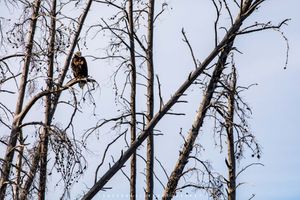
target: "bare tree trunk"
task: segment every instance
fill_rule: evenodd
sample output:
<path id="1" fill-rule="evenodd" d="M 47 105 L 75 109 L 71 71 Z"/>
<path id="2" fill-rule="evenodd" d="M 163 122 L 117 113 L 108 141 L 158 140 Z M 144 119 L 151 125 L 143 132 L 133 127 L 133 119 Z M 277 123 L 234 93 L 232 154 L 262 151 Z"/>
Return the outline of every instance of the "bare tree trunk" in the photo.
<path id="1" fill-rule="evenodd" d="M 129 26 L 130 51 L 131 65 L 131 98 L 130 102 L 131 114 L 131 145 L 136 139 L 136 69 L 135 52 L 134 31 L 133 7 L 133 0 L 129 0 L 128 14 Z M 131 168 L 130 183 L 130 198 L 131 200 L 135 200 L 136 198 L 136 173 L 137 169 L 136 162 L 136 152 L 134 152 L 131 157 Z"/>
<path id="2" fill-rule="evenodd" d="M 154 107 L 154 76 L 153 53 L 153 36 L 154 30 L 153 26 L 154 20 L 154 12 L 155 0 L 149 0 L 148 7 L 149 5 L 148 18 L 148 33 L 147 56 L 146 54 L 147 62 L 147 71 L 148 75 L 147 84 L 147 124 L 149 124 L 153 117 Z M 152 200 L 153 198 L 153 179 L 154 157 L 154 143 L 153 130 L 149 130 L 149 135 L 147 141 L 147 147 L 146 170 L 146 183 L 145 200 Z"/>
<path id="3" fill-rule="evenodd" d="M 234 99 L 236 88 L 236 71 L 234 67 L 233 66 L 232 79 L 231 85 L 228 97 L 228 116 L 226 120 L 227 143 L 228 147 L 228 160 L 226 160 L 226 162 L 228 170 L 228 180 L 227 185 L 228 189 L 227 194 L 228 192 L 228 200 L 235 200 L 236 198 L 236 162 L 235 158 L 234 137 L 233 129 L 234 115 L 234 103 L 235 99 Z"/>
<path id="4" fill-rule="evenodd" d="M 202 125 L 207 111 L 217 85 L 225 65 L 229 53 L 230 53 L 233 44 L 233 40 L 229 42 L 231 43 L 227 45 L 221 54 L 210 81 L 208 85 L 202 101 L 200 105 L 192 127 L 189 132 L 185 143 L 177 162 L 173 171 L 170 176 L 162 198 L 163 200 L 167 200 L 172 199 L 175 194 L 179 179 L 180 179 L 183 172 L 184 168 L 188 162 L 189 156 L 193 148 L 196 139 L 199 133 L 199 129 L 200 129 Z"/>
<path id="5" fill-rule="evenodd" d="M 11 165 L 13 160 L 15 148 L 20 130 L 19 129 L 20 122 L 18 118 L 18 114 L 22 111 L 23 104 L 25 96 L 26 87 L 30 62 L 31 58 L 35 32 L 41 0 L 36 0 L 34 4 L 34 8 L 30 23 L 28 39 L 28 43 L 26 46 L 25 59 L 21 78 L 20 85 L 18 93 L 18 98 L 14 117 L 10 136 L 4 160 L 2 167 L 1 173 L 0 186 L 0 200 L 4 199 L 11 169 Z"/>
<path id="6" fill-rule="evenodd" d="M 22 191 L 19 198 L 21 200 L 26 200 L 28 195 L 30 191 L 30 187 L 31 187 L 33 181 L 36 174 L 37 168 L 38 170 L 38 166 L 40 159 L 40 148 L 41 142 L 40 144 L 39 142 L 38 147 L 35 148 L 35 152 L 36 152 L 31 160 L 31 166 L 28 175 L 28 177 L 25 182 L 23 188 L 22 186 Z"/>
<path id="7" fill-rule="evenodd" d="M 16 199 L 17 200 L 19 199 L 19 193 L 21 185 L 22 185 L 21 180 L 21 171 L 23 162 L 24 150 L 24 140 L 23 135 L 21 130 L 19 136 L 19 141 L 20 145 L 18 149 L 17 165 L 16 174 L 16 183 L 15 187 L 14 196 Z"/>
<path id="8" fill-rule="evenodd" d="M 40 154 L 41 158 L 40 163 L 40 178 L 38 195 L 38 199 L 40 200 L 44 200 L 45 198 L 46 187 L 47 177 L 47 160 L 49 137 L 49 128 L 51 124 L 50 111 L 51 113 L 51 98 L 52 94 L 48 94 L 45 99 L 45 107 L 45 117 L 44 121 L 45 125 L 43 128 L 40 140 L 41 146 L 39 150 L 40 150 Z M 53 85 L 53 75 L 54 57 L 55 45 L 56 23 L 56 0 L 52 0 L 52 7 L 50 15 L 51 16 L 50 33 L 50 37 L 48 55 L 48 62 L 47 83 L 47 90 L 49 91 L 52 89 Z"/>

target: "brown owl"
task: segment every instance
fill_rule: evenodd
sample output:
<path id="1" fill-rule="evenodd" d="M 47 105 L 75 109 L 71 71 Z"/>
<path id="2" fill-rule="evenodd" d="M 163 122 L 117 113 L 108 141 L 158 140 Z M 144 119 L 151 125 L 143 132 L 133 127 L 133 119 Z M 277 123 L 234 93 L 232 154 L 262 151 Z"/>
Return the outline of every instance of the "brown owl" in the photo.
<path id="1" fill-rule="evenodd" d="M 87 78 L 88 76 L 88 69 L 86 59 L 83 57 L 82 56 L 80 51 L 79 51 L 75 53 L 71 63 L 72 70 L 73 72 L 74 78 L 78 79 Z M 82 88 L 83 88 L 86 83 L 84 80 L 79 82 L 79 87 Z"/>

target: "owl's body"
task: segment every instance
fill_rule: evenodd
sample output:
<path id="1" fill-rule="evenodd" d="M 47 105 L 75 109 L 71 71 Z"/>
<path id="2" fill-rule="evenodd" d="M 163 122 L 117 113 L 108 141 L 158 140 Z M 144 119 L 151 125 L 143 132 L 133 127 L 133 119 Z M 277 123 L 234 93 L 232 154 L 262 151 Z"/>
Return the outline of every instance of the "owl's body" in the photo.
<path id="1" fill-rule="evenodd" d="M 87 63 L 84 57 L 81 56 L 81 52 L 76 52 L 72 60 L 71 65 L 74 77 L 74 78 L 78 79 L 87 78 L 88 76 L 88 70 Z M 87 81 L 80 81 L 79 84 L 80 89 L 81 87 L 82 89 L 86 82 Z"/>

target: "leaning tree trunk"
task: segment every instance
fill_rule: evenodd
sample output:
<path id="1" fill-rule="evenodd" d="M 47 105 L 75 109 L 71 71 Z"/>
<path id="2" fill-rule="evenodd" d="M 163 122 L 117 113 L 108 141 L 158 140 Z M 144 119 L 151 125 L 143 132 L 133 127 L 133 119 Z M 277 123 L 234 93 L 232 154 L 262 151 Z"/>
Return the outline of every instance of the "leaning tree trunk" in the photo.
<path id="1" fill-rule="evenodd" d="M 25 59 L 23 67 L 19 90 L 18 93 L 18 97 L 13 121 L 12 125 L 11 132 L 5 155 L 3 164 L 1 169 L 0 190 L 0 200 L 4 199 L 5 197 L 7 185 L 9 181 L 9 177 L 11 169 L 13 159 L 18 136 L 20 132 L 19 127 L 20 121 L 18 116 L 22 110 L 25 94 L 27 82 L 30 63 L 34 41 L 34 37 L 36 29 L 36 25 L 37 23 L 41 0 L 36 0 L 34 4 L 33 12 L 30 23 L 29 29 L 28 42 L 26 46 L 25 53 Z"/>

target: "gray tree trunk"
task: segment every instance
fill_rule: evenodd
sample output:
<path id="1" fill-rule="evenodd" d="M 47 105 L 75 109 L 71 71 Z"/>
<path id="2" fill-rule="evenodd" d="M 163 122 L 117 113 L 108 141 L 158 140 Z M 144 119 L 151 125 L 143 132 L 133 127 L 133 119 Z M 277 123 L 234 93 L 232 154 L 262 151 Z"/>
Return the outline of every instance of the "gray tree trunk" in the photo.
<path id="1" fill-rule="evenodd" d="M 40 178 L 38 195 L 38 199 L 40 200 L 44 200 L 45 198 L 46 187 L 47 179 L 47 165 L 49 136 L 49 128 L 51 124 L 51 119 L 50 115 L 51 109 L 51 99 L 52 94 L 47 94 L 45 100 L 45 117 L 44 121 L 46 127 L 44 127 L 40 136 L 40 141 L 41 145 L 39 151 L 40 149 L 40 154 L 41 158 L 40 163 Z M 48 91 L 52 90 L 53 84 L 53 77 L 54 57 L 55 45 L 56 23 L 56 0 L 52 0 L 52 7 L 50 15 L 51 16 L 50 33 L 50 37 L 48 55 L 48 62 L 47 83 L 47 89 Z"/>
<path id="2" fill-rule="evenodd" d="M 28 42 L 26 46 L 25 53 L 25 59 L 23 67 L 19 90 L 18 93 L 18 97 L 14 117 L 12 125 L 11 132 L 3 163 L 1 170 L 0 189 L 0 200 L 3 200 L 5 197 L 7 185 L 9 180 L 9 176 L 11 171 L 11 166 L 14 156 L 15 151 L 14 148 L 15 148 L 20 131 L 19 129 L 20 121 L 18 117 L 19 113 L 22 111 L 26 88 L 27 82 L 30 63 L 31 58 L 35 32 L 41 1 L 42 0 L 37 0 L 34 2 L 34 6 L 32 15 L 29 28 Z"/>
<path id="3" fill-rule="evenodd" d="M 148 13 L 148 33 L 147 56 L 146 54 L 147 62 L 147 117 L 147 125 L 151 121 L 153 117 L 154 107 L 154 76 L 153 53 L 153 37 L 154 29 L 153 25 L 154 21 L 154 12 L 155 0 L 149 0 L 149 5 L 148 3 L 149 8 Z M 153 179 L 154 157 L 154 143 L 153 130 L 149 130 L 149 135 L 147 141 L 147 147 L 146 170 L 146 183 L 145 200 L 152 200 L 153 198 L 153 186 L 154 184 Z"/>
<path id="4" fill-rule="evenodd" d="M 131 145 L 136 139 L 136 69 L 135 52 L 134 31 L 133 7 L 133 0 L 129 0 L 128 10 L 129 18 L 129 34 L 130 44 L 131 74 L 131 95 L 130 99 L 131 119 Z M 130 198 L 131 200 L 135 200 L 136 198 L 136 167 L 137 169 L 136 162 L 136 152 L 134 152 L 131 157 L 130 172 Z"/>
<path id="5" fill-rule="evenodd" d="M 228 98 L 228 116 L 226 120 L 227 143 L 228 153 L 228 159 L 226 163 L 227 164 L 228 172 L 228 180 L 227 184 L 228 190 L 228 200 L 235 200 L 236 198 L 236 162 L 235 158 L 234 137 L 233 127 L 234 119 L 234 105 L 235 99 L 234 99 L 236 88 L 236 72 L 234 67 L 233 66 L 232 80 Z"/>

